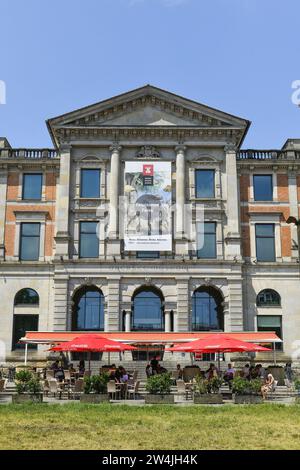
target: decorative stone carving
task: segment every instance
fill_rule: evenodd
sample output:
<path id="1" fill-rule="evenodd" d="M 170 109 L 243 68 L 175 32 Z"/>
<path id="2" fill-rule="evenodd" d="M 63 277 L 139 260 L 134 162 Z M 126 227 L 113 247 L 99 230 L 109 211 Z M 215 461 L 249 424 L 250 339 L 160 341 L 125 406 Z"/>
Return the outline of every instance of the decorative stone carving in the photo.
<path id="1" fill-rule="evenodd" d="M 145 277 L 145 284 L 147 285 L 151 285 L 152 283 L 152 278 L 148 277 Z"/>
<path id="2" fill-rule="evenodd" d="M 160 152 L 153 146 L 144 146 L 137 152 L 136 156 L 137 158 L 146 159 L 151 159 L 160 158 Z"/>

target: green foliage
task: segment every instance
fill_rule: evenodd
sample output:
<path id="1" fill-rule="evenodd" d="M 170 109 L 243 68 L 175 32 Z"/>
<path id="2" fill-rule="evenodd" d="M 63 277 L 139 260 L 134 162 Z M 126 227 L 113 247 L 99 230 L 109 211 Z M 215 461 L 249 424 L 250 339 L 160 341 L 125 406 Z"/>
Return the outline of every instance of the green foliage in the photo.
<path id="1" fill-rule="evenodd" d="M 18 394 L 27 393 L 36 394 L 41 393 L 41 385 L 39 379 L 33 376 L 33 375 L 30 371 L 26 370 L 22 370 L 16 373 L 16 389 Z"/>
<path id="2" fill-rule="evenodd" d="M 253 379 L 250 381 L 250 385 L 252 394 L 257 395 L 259 395 L 261 392 L 262 383 L 261 379 L 257 378 L 258 379 Z"/>
<path id="3" fill-rule="evenodd" d="M 194 386 L 194 392 L 199 394 L 203 394 L 218 393 L 223 381 L 219 378 L 218 377 L 214 377 L 210 380 L 206 379 L 199 375 L 198 374 L 195 378 L 196 382 Z"/>
<path id="4" fill-rule="evenodd" d="M 261 389 L 262 383 L 260 379 L 256 379 L 248 380 L 242 377 L 235 377 L 232 382 L 232 392 L 238 395 L 259 395 Z"/>
<path id="5" fill-rule="evenodd" d="M 26 370 L 22 370 L 18 372 L 17 372 L 15 377 L 16 381 L 20 382 L 25 383 L 29 382 L 33 377 L 32 373 L 30 371 Z"/>
<path id="6" fill-rule="evenodd" d="M 171 376 L 168 372 L 163 374 L 157 374 L 152 376 L 147 379 L 146 388 L 147 391 L 151 394 L 155 394 L 166 395 L 170 394 L 171 390 L 172 380 Z"/>
<path id="7" fill-rule="evenodd" d="M 300 393 L 300 379 L 298 378 L 296 379 L 295 379 L 294 383 L 295 389 L 299 391 Z"/>
<path id="8" fill-rule="evenodd" d="M 93 393 L 99 394 L 103 394 L 107 393 L 107 384 L 109 380 L 109 374 L 105 372 L 99 375 L 95 375 L 90 377 L 86 377 L 84 380 L 84 393 L 88 394 Z"/>
<path id="9" fill-rule="evenodd" d="M 32 378 L 27 384 L 27 386 L 28 392 L 35 395 L 41 393 L 42 389 L 40 381 L 36 378 Z"/>

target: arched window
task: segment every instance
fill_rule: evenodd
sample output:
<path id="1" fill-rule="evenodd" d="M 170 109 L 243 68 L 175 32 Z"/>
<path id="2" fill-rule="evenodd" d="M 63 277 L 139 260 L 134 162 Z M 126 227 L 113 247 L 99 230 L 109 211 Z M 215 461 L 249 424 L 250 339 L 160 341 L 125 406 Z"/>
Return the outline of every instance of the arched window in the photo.
<path id="1" fill-rule="evenodd" d="M 194 292 L 192 299 L 192 331 L 205 331 L 224 330 L 224 320 L 222 303 L 223 299 L 220 293 L 215 289 L 211 287 L 201 287 Z"/>
<path id="2" fill-rule="evenodd" d="M 38 293 L 34 290 L 30 288 L 26 288 L 19 290 L 15 297 L 14 304 L 15 306 L 27 304 L 34 305 L 39 305 L 39 297 Z"/>
<path id="3" fill-rule="evenodd" d="M 157 289 L 149 288 L 143 288 L 135 293 L 132 303 L 132 331 L 164 331 L 164 313 L 163 298 L 161 294 Z"/>
<path id="4" fill-rule="evenodd" d="M 279 294 L 275 290 L 271 289 L 263 289 L 257 296 L 256 303 L 258 307 L 273 306 L 280 306 L 281 304 L 281 298 Z"/>
<path id="5" fill-rule="evenodd" d="M 79 290 L 74 297 L 73 317 L 72 326 L 72 330 L 81 330 L 79 331 L 87 330 L 104 331 L 104 297 L 102 292 L 97 287 L 93 286 L 91 287 L 85 287 Z"/>

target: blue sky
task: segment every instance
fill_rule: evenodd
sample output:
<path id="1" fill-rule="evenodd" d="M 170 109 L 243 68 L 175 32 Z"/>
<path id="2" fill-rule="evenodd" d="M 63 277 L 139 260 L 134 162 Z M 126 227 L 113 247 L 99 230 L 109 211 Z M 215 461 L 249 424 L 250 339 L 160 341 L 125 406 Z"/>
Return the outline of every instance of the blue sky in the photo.
<path id="1" fill-rule="evenodd" d="M 6 105 L 0 105 L 0 135 L 8 137 L 14 147 L 39 147 L 52 146 L 45 124 L 46 119 L 149 83 L 236 115 L 253 121 L 243 148 L 279 148 L 288 137 L 300 137 L 300 109 L 292 101 L 292 82 L 300 79 L 300 51 L 299 30 L 300 0 L 45 0 L 0 0 L 0 79 L 6 83 Z"/>

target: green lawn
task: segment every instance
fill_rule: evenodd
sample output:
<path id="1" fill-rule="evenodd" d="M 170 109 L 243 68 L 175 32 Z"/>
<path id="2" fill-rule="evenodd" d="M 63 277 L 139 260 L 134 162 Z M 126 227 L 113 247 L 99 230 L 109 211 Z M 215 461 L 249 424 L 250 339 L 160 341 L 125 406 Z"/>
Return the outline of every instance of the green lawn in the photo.
<path id="1" fill-rule="evenodd" d="M 115 406 L 107 404 L 102 405 L 82 405 L 78 403 L 65 405 L 0 405 L 0 449 L 129 449 L 175 449 L 300 449 L 300 405 L 289 406 L 268 404 L 247 406 L 233 406 L 227 405 L 219 407 L 201 406 L 182 407 L 166 406 Z"/>

